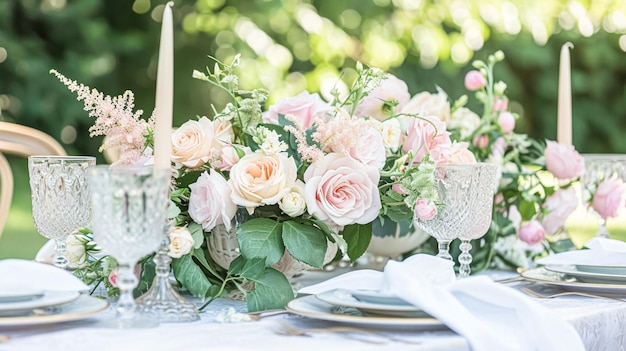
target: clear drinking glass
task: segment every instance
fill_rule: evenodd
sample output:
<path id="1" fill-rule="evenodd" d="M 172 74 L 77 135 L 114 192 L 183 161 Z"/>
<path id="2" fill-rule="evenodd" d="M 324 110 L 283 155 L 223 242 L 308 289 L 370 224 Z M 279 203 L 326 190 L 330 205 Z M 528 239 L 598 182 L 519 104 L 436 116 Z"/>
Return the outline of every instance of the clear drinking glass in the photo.
<path id="1" fill-rule="evenodd" d="M 89 179 L 92 193 L 92 227 L 94 239 L 103 250 L 117 260 L 118 264 L 117 284 L 120 290 L 120 297 L 116 305 L 117 318 L 104 325 L 119 328 L 150 327 L 158 325 L 158 321 L 144 317 L 136 311 L 137 307 L 132 292 L 139 282 L 134 272 L 134 267 L 140 259 L 156 251 L 162 240 L 163 228 L 167 215 L 168 192 L 171 170 L 157 169 L 150 167 L 123 167 L 97 166 L 92 171 Z"/>
<path id="2" fill-rule="evenodd" d="M 607 218 L 594 211 L 590 203 L 591 195 L 595 193 L 599 185 L 604 181 L 612 178 L 626 180 L 626 155 L 620 154 L 583 154 L 585 161 L 585 172 L 581 177 L 581 190 L 583 194 L 582 198 L 586 203 L 591 211 L 597 214 L 599 218 L 599 229 L 596 234 L 596 237 L 608 238 L 610 234 L 606 227 Z"/>
<path id="3" fill-rule="evenodd" d="M 54 265 L 60 268 L 67 268 L 68 260 L 66 256 L 66 240 L 68 235 L 76 230 L 89 224 L 90 216 L 90 193 L 88 189 L 87 170 L 96 164 L 96 157 L 86 156 L 51 156 L 43 155 L 28 157 L 29 181 L 31 190 L 32 212 L 34 223 L 37 230 L 42 236 L 55 241 L 56 250 L 54 260 Z"/>
<path id="4" fill-rule="evenodd" d="M 472 247 L 471 240 L 478 239 L 485 235 L 491 224 L 493 211 L 493 203 L 494 197 L 501 174 L 500 168 L 497 165 L 485 163 L 479 163 L 475 165 L 471 165 L 474 171 L 472 178 L 472 185 L 469 190 L 469 200 L 470 204 L 469 209 L 470 214 L 467 225 L 462 227 L 462 230 L 459 235 L 461 253 L 458 258 L 460 264 L 459 271 L 459 277 L 462 278 L 468 277 L 471 271 L 470 265 L 472 261 L 472 257 L 470 251 Z"/>
<path id="5" fill-rule="evenodd" d="M 483 181 L 480 177 L 488 174 L 491 180 L 492 170 L 497 170 L 498 166 L 483 163 L 475 164 L 454 164 L 437 166 L 435 178 L 439 194 L 439 199 L 443 205 L 438 211 L 435 217 L 429 220 L 415 219 L 415 225 L 426 232 L 438 241 L 439 252 L 436 257 L 453 260 L 449 252 L 449 246 L 451 241 L 469 232 L 470 228 L 477 228 L 470 231 L 474 233 L 484 229 L 483 236 L 486 231 L 490 222 L 493 196 L 495 189 L 495 181 Z M 492 201 L 486 201 L 488 197 Z"/>

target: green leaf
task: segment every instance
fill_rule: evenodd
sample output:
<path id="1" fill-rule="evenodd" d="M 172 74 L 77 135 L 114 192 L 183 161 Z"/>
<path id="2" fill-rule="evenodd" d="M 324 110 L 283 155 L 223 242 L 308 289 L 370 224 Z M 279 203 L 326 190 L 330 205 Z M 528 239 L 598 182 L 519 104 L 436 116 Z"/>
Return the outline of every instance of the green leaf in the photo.
<path id="1" fill-rule="evenodd" d="M 199 249 L 202 245 L 204 241 L 204 233 L 201 225 L 197 223 L 193 222 L 191 222 L 187 227 L 191 234 L 194 241 L 194 249 Z"/>
<path id="2" fill-rule="evenodd" d="M 323 232 L 317 227 L 296 222 L 297 221 L 287 221 L 283 222 L 282 233 L 282 239 L 289 253 L 297 260 L 318 268 L 322 268 L 327 248 L 327 239 Z"/>
<path id="3" fill-rule="evenodd" d="M 185 255 L 180 258 L 172 260 L 172 267 L 177 280 L 190 292 L 195 296 L 202 298 L 206 297 L 211 286 L 211 284 L 198 265 L 193 260 L 190 255 Z"/>
<path id="4" fill-rule="evenodd" d="M 256 218 L 245 222 L 237 228 L 237 238 L 239 243 L 241 254 L 248 259 L 259 257 L 266 259 L 266 265 L 271 265 L 276 263 L 282 258 L 285 248 L 281 238 L 282 226 L 279 222 L 266 218 Z"/>
<path id="5" fill-rule="evenodd" d="M 246 296 L 248 311 L 252 312 L 269 309 L 283 309 L 288 302 L 294 298 L 294 293 L 290 283 L 282 273 L 270 267 L 266 267 L 264 273 L 259 279 L 255 280 L 255 289 L 247 293 Z"/>
<path id="6" fill-rule="evenodd" d="M 518 208 L 523 220 L 526 221 L 531 220 L 537 212 L 537 210 L 535 206 L 535 203 L 530 201 L 522 200 L 519 205 L 519 208 Z"/>
<path id="7" fill-rule="evenodd" d="M 248 260 L 241 255 L 231 262 L 228 272 L 233 275 L 237 275 L 250 280 L 255 280 L 260 278 L 264 274 L 265 268 L 265 260 L 262 258 L 255 258 Z"/>
<path id="8" fill-rule="evenodd" d="M 361 257 L 369 245 L 371 240 L 372 234 L 372 223 L 366 224 L 356 224 L 345 226 L 342 232 L 343 237 L 347 243 L 348 247 L 347 249 L 347 253 L 351 261 L 353 262 L 360 257 Z"/>

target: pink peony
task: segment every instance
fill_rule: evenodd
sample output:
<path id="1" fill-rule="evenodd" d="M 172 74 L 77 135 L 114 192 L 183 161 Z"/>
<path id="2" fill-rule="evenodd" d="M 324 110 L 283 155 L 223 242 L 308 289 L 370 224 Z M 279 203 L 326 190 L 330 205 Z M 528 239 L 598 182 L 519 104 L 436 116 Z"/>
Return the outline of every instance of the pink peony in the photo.
<path id="1" fill-rule="evenodd" d="M 217 171 L 211 169 L 210 173 L 204 172 L 198 177 L 197 181 L 189 186 L 191 192 L 189 200 L 189 215 L 195 222 L 201 224 L 205 231 L 211 231 L 217 224 L 224 224 L 227 230 L 230 230 L 231 220 L 236 213 L 237 207 L 231 200 L 231 190 L 225 178 Z"/>
<path id="2" fill-rule="evenodd" d="M 519 230 L 519 238 L 524 242 L 530 245 L 534 245 L 541 242 L 545 236 L 545 230 L 541 224 L 536 220 L 532 220 L 522 224 Z"/>
<path id="3" fill-rule="evenodd" d="M 374 220 L 382 207 L 378 187 L 379 173 L 375 168 L 363 164 L 344 154 L 336 153 L 324 155 L 324 158 L 310 165 L 304 174 L 305 188 L 305 200 L 309 214 L 320 220 L 342 226 L 353 224 L 366 224 Z"/>
<path id="4" fill-rule="evenodd" d="M 316 118 L 321 118 L 323 119 L 326 113 L 332 110 L 332 106 L 322 100 L 317 93 L 311 94 L 307 91 L 304 91 L 293 97 L 283 98 L 276 104 L 270 106 L 267 112 L 263 114 L 263 121 L 266 123 L 278 124 L 278 114 L 287 115 L 287 114 L 295 116 L 297 120 L 301 123 L 304 129 L 308 129 L 313 123 Z"/>
<path id="5" fill-rule="evenodd" d="M 618 210 L 624 205 L 624 196 L 625 189 L 624 182 L 619 178 L 609 178 L 611 179 L 606 179 L 600 183 L 593 197 L 592 204 L 593 209 L 603 218 L 614 217 L 618 216 Z"/>
<path id="6" fill-rule="evenodd" d="M 509 134 L 514 130 L 515 126 L 515 118 L 512 113 L 511 113 L 507 111 L 504 111 L 499 114 L 498 121 L 498 123 L 503 133 L 508 134 Z"/>
<path id="7" fill-rule="evenodd" d="M 355 116 L 360 117 L 371 117 L 375 119 L 382 120 L 386 119 L 392 114 L 398 113 L 410 99 L 410 95 L 407 84 L 403 81 L 392 75 L 388 75 L 388 78 L 382 81 L 379 86 L 375 88 L 363 99 L 358 104 L 355 112 Z M 392 102 L 398 104 L 392 109 L 385 102 Z"/>
<path id="8" fill-rule="evenodd" d="M 547 170 L 553 174 L 557 179 L 571 179 L 583 174 L 585 168 L 584 159 L 575 149 L 572 145 L 568 145 L 560 144 L 556 142 L 548 140 L 546 148 L 544 152 Z"/>
<path id="9" fill-rule="evenodd" d="M 547 198 L 544 204 L 544 208 L 548 211 L 546 216 L 543 219 L 542 224 L 547 234 L 554 234 L 562 227 L 569 216 L 576 208 L 578 204 L 578 198 L 576 194 L 576 191 L 573 187 L 568 189 L 559 189 Z"/>
<path id="10" fill-rule="evenodd" d="M 480 72 L 476 70 L 470 70 L 466 75 L 464 81 L 466 89 L 473 91 L 480 89 L 486 86 L 487 81 L 484 75 Z"/>
<path id="11" fill-rule="evenodd" d="M 425 117 L 428 121 L 414 117 L 410 124 L 407 137 L 403 146 L 403 152 L 413 151 L 415 155 L 413 162 L 418 164 L 428 152 L 433 160 L 439 163 L 443 163 L 447 161 L 451 152 L 452 144 L 450 137 L 450 133 L 446 131 L 446 124 L 436 117 Z"/>
<path id="12" fill-rule="evenodd" d="M 432 201 L 423 198 L 419 198 L 416 203 L 415 208 L 415 216 L 423 220 L 429 220 L 433 218 L 437 215 L 437 209 L 435 205 Z"/>

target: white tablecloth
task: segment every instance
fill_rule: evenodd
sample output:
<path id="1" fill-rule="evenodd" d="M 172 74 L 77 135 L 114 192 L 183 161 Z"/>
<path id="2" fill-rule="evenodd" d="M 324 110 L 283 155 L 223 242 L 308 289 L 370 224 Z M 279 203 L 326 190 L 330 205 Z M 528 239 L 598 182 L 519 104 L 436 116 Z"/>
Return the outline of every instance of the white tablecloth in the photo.
<path id="1" fill-rule="evenodd" d="M 385 332 L 408 342 L 390 341 L 384 345 L 368 343 L 368 336 L 358 336 L 359 340 L 336 334 L 315 334 L 311 337 L 276 335 L 277 319 L 284 319 L 301 327 L 329 326 L 331 323 L 290 315 L 282 315 L 265 318 L 259 321 L 220 324 L 214 318 L 227 307 L 233 307 L 242 312 L 246 311 L 244 302 L 226 299 L 219 299 L 211 304 L 202 315 L 202 320 L 198 322 L 178 324 L 163 324 L 156 328 L 124 330 L 93 328 L 94 323 L 100 318 L 110 317 L 114 312 L 110 310 L 90 319 L 62 324 L 24 328 L 0 329 L 0 335 L 10 335 L 11 341 L 0 344 L 0 351 L 31 351 L 44 350 L 83 351 L 160 350 L 183 350 L 187 351 L 204 350 L 274 350 L 278 351 L 311 350 L 340 350 L 344 351 L 371 350 L 423 350 L 470 351 L 465 339 L 448 330 L 415 332 L 408 330 Z M 540 301 L 573 325 L 581 335 L 588 350 L 624 350 L 626 343 L 626 302 L 613 301 L 605 299 L 579 297 L 573 296 Z M 533 289 L 543 289 L 550 292 L 553 288 L 534 283 Z M 528 286 L 529 282 L 512 286 Z M 320 276 L 313 276 L 315 281 Z"/>

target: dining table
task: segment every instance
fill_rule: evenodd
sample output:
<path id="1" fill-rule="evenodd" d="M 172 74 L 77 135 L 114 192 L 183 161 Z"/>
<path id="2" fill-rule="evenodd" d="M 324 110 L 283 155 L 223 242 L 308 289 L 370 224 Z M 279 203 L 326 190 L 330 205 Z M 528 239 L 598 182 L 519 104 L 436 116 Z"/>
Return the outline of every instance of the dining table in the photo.
<path id="1" fill-rule="evenodd" d="M 303 350 L 340 350 L 344 351 L 389 350 L 427 350 L 472 351 L 467 339 L 440 325 L 429 327 L 374 325 L 355 325 L 304 316 L 290 311 L 279 311 L 250 317 L 244 301 L 239 299 L 219 298 L 210 303 L 201 312 L 199 321 L 183 323 L 163 323 L 153 328 L 120 329 L 102 328 L 98 322 L 115 316 L 114 302 L 102 312 L 86 318 L 67 322 L 16 326 L 6 325 L 0 326 L 0 351 L 14 351 L 61 350 L 65 351 L 144 350 L 223 350 L 227 351 L 260 350 L 284 351 Z M 565 291 L 561 287 L 536 281 L 516 278 L 516 273 L 488 271 L 481 273 L 489 275 L 512 289 L 530 289 L 542 297 L 532 297 L 559 317 L 571 324 L 579 334 L 587 350 L 624 350 L 626 343 L 626 300 L 609 297 L 567 295 L 550 298 L 546 296 Z M 294 288 L 325 280 L 342 272 L 345 268 L 340 268 L 334 271 L 308 271 L 293 280 Z M 200 307 L 205 301 L 189 297 L 190 301 Z"/>

